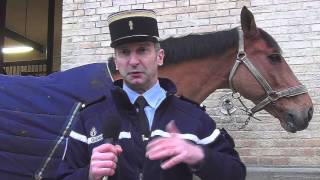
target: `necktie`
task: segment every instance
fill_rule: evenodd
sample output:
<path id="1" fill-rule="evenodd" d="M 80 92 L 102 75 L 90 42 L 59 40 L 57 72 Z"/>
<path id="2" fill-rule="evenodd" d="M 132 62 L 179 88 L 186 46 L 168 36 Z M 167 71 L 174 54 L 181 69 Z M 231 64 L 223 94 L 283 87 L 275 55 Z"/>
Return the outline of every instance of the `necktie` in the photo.
<path id="1" fill-rule="evenodd" d="M 135 102 L 134 104 L 138 109 L 138 116 L 140 129 L 143 136 L 143 138 L 148 138 L 150 137 L 150 133 L 148 120 L 144 110 L 145 107 L 149 105 L 148 104 L 146 100 L 143 96 L 139 96 Z"/>

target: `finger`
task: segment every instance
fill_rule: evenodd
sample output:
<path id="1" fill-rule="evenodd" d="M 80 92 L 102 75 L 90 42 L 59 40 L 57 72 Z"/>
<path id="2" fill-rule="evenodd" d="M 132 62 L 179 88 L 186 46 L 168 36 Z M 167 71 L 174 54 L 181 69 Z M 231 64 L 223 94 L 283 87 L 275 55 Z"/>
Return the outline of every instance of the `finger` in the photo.
<path id="1" fill-rule="evenodd" d="M 166 159 L 170 157 L 174 156 L 178 154 L 178 151 L 176 149 L 170 148 L 165 148 L 163 149 L 158 151 L 154 151 L 147 154 L 147 157 L 151 160 L 157 160 Z"/>
<path id="2" fill-rule="evenodd" d="M 160 137 L 153 139 L 148 143 L 146 148 L 148 149 L 149 148 L 154 148 L 152 147 L 162 145 L 171 146 L 175 146 L 177 142 L 176 141 L 180 140 L 180 138 L 170 137 Z"/>
<path id="3" fill-rule="evenodd" d="M 91 157 L 91 160 L 104 161 L 108 160 L 117 162 L 117 155 L 112 152 L 104 153 L 94 152 Z"/>
<path id="4" fill-rule="evenodd" d="M 117 167 L 117 163 L 113 161 L 92 161 L 91 163 L 91 167 L 95 169 L 107 168 L 114 169 Z"/>
<path id="5" fill-rule="evenodd" d="M 175 146 L 179 143 L 174 140 L 175 139 L 166 138 L 159 138 L 157 139 L 152 141 L 148 144 L 146 149 L 147 151 L 146 155 L 149 155 L 147 154 L 152 153 L 164 150 L 165 149 L 171 149 L 175 147 Z"/>
<path id="6" fill-rule="evenodd" d="M 163 142 L 167 139 L 163 138 L 157 138 L 155 139 L 154 139 L 147 144 L 146 149 L 149 150 L 150 149 L 154 149 L 155 147 L 159 147 L 163 145 L 161 144 L 166 144 Z"/>
<path id="7" fill-rule="evenodd" d="M 103 152 L 112 152 L 116 154 L 117 153 L 116 146 L 111 144 L 103 144 L 101 145 L 96 147 L 92 150 L 93 154 L 95 152 L 105 153 Z"/>
<path id="8" fill-rule="evenodd" d="M 158 144 L 162 142 L 161 141 L 165 138 L 160 137 L 156 137 L 158 138 L 155 138 L 148 142 L 147 146 L 146 147 L 147 150 L 152 148 Z"/>
<path id="9" fill-rule="evenodd" d="M 102 168 L 98 169 L 92 170 L 92 173 L 96 175 L 97 177 L 101 177 L 102 178 L 104 176 L 111 176 L 115 174 L 115 169 L 105 168 Z"/>
<path id="10" fill-rule="evenodd" d="M 168 160 L 167 160 L 162 163 L 161 164 L 161 168 L 164 169 L 168 169 L 175 166 L 176 165 L 182 162 L 183 162 L 184 156 L 183 154 L 178 154 L 180 155 L 174 156 Z"/>
<path id="11" fill-rule="evenodd" d="M 119 145 L 115 145 L 116 151 L 117 151 L 117 155 L 120 155 L 123 151 L 122 147 Z"/>
<path id="12" fill-rule="evenodd" d="M 174 120 L 171 120 L 166 126 L 166 131 L 170 133 L 176 134 L 180 134 L 180 132 L 176 125 Z"/>

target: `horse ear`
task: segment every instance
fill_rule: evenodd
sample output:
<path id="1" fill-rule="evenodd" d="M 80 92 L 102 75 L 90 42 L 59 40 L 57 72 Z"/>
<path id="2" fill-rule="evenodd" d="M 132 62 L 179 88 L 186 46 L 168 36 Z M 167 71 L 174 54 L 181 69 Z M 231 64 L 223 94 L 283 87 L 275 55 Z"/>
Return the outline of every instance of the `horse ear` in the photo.
<path id="1" fill-rule="evenodd" d="M 241 11 L 241 26 L 245 36 L 253 36 L 257 33 L 257 29 L 254 17 L 252 13 L 248 10 L 246 6 L 244 6 Z"/>

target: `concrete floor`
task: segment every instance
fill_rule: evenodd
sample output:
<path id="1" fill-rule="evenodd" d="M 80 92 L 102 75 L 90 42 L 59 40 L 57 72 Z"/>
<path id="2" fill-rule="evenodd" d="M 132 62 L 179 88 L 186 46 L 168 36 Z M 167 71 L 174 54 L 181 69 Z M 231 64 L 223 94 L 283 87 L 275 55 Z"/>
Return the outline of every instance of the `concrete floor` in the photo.
<path id="1" fill-rule="evenodd" d="M 246 180 L 320 180 L 320 166 L 318 167 L 247 167 L 247 176 Z M 197 176 L 192 179 L 196 180 L 200 180 Z"/>
<path id="2" fill-rule="evenodd" d="M 318 167 L 247 167 L 247 176 L 246 180 L 320 180 L 320 166 Z"/>

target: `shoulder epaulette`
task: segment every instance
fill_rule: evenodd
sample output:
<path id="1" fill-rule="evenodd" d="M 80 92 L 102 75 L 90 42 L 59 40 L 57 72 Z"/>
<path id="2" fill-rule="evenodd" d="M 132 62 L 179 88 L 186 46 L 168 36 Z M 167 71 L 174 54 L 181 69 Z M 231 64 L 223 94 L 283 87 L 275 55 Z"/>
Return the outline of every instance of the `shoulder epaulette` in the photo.
<path id="1" fill-rule="evenodd" d="M 190 103 L 195 105 L 199 108 L 204 111 L 206 111 L 206 106 L 202 104 L 199 104 L 199 103 L 192 100 L 184 96 L 177 96 L 178 98 L 182 100 Z"/>

